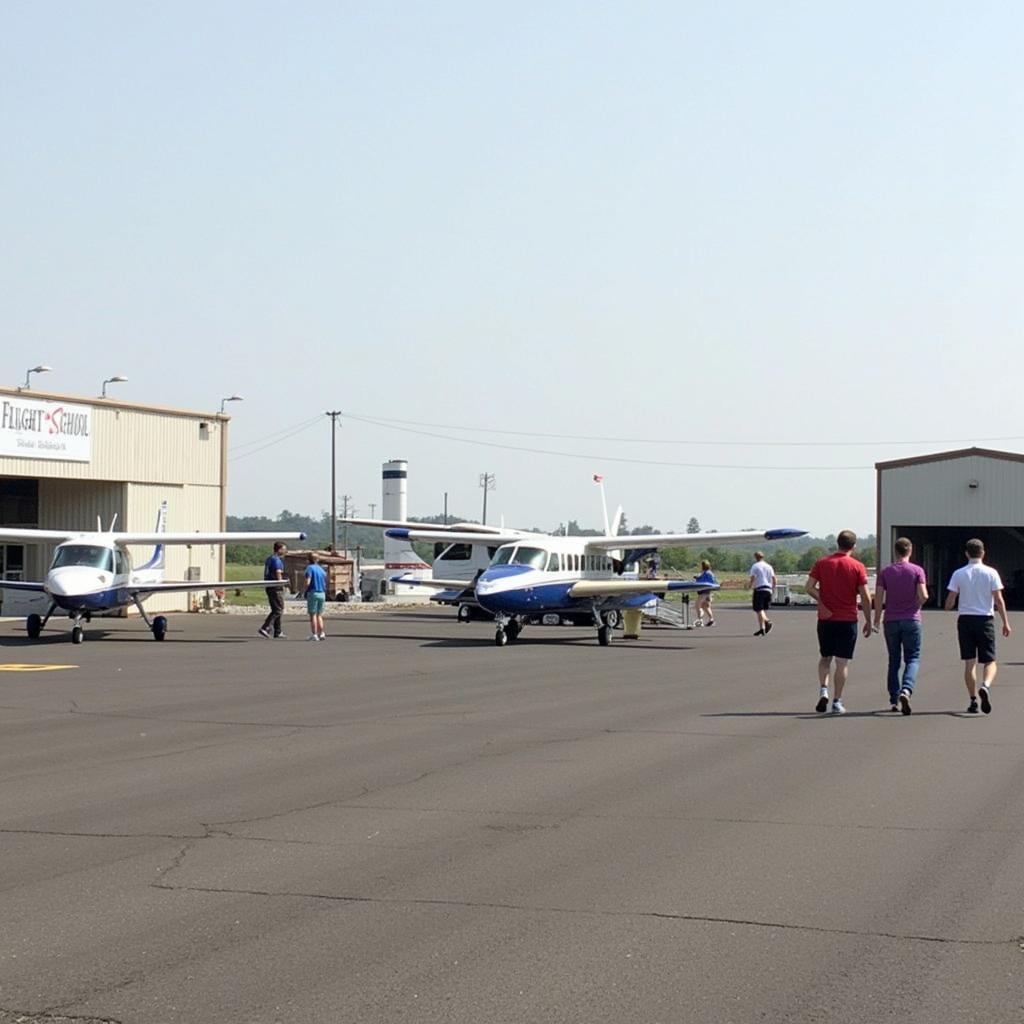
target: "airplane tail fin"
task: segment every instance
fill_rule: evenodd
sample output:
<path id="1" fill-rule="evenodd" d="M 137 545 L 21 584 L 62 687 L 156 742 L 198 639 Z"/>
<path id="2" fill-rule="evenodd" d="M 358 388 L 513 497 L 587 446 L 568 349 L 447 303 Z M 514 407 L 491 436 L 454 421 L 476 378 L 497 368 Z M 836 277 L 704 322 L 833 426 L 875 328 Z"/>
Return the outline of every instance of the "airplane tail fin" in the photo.
<path id="1" fill-rule="evenodd" d="M 139 569 L 163 570 L 165 566 L 165 545 L 157 544 L 149 561 Z M 166 532 L 166 526 L 168 506 L 166 500 L 161 503 L 158 512 L 154 532 L 159 533 Z"/>
<path id="2" fill-rule="evenodd" d="M 624 513 L 624 511 L 621 505 L 619 505 L 612 520 L 609 536 L 618 536 Z"/>

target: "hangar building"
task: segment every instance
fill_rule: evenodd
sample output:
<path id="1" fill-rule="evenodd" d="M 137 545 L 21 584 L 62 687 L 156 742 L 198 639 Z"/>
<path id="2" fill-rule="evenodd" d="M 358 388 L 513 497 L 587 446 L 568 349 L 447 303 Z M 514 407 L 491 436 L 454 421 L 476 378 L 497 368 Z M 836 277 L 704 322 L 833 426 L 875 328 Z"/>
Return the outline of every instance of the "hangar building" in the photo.
<path id="1" fill-rule="evenodd" d="M 970 537 L 979 537 L 986 545 L 986 560 L 1001 573 L 1008 606 L 1024 609 L 1024 455 L 974 447 L 966 449 L 877 463 L 877 517 L 878 563 L 880 567 L 892 561 L 892 542 L 905 534 L 914 544 L 914 560 L 925 568 L 933 607 L 944 599 L 946 585 L 954 569 L 965 563 L 964 544 Z"/>
<path id="2" fill-rule="evenodd" d="M 0 526 L 95 530 L 98 516 L 106 530 L 115 516 L 118 530 L 152 531 L 161 501 L 168 501 L 168 532 L 223 531 L 226 515 L 227 415 L 185 411 L 106 399 L 96 399 L 0 387 Z M 167 579 L 223 579 L 223 547 L 207 545 L 167 547 Z M 0 570 L 8 580 L 42 580 L 52 557 L 53 545 L 0 544 Z M 14 616 L 34 609 L 41 597 L 5 592 L 1 613 Z M 192 594 L 166 594 L 148 598 L 146 608 L 160 611 L 188 609 Z M 134 564 L 145 561 L 152 549 L 130 548 Z"/>

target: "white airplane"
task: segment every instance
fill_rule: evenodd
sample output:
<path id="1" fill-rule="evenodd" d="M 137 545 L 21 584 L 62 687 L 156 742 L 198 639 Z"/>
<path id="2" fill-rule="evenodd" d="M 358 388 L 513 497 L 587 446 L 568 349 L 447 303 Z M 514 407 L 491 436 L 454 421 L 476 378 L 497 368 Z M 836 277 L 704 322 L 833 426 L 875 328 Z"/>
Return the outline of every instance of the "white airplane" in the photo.
<path id="1" fill-rule="evenodd" d="M 162 641 L 167 631 L 167 618 L 161 614 L 149 619 L 141 602 L 151 594 L 229 588 L 287 586 L 287 581 L 164 581 L 165 545 L 248 543 L 269 543 L 281 540 L 303 540 L 305 533 L 282 534 L 234 532 L 169 534 L 165 532 L 167 505 L 165 501 L 159 510 L 155 530 L 151 533 L 113 532 L 113 522 L 109 531 L 96 532 L 0 528 L 0 542 L 42 543 L 59 542 L 44 582 L 0 581 L 2 589 L 46 594 L 51 604 L 44 617 L 32 612 L 26 619 L 27 636 L 36 640 L 53 613 L 60 608 L 73 622 L 71 638 L 76 645 L 84 640 L 83 621 L 88 623 L 93 615 L 134 604 L 156 640 Z M 143 566 L 133 567 L 126 544 L 155 544 L 152 556 Z"/>
<path id="2" fill-rule="evenodd" d="M 806 531 L 792 528 L 724 533 L 617 535 L 621 507 L 610 525 L 605 509 L 605 536 L 562 536 L 464 523 L 447 527 L 379 520 L 348 520 L 361 525 L 381 526 L 391 538 L 416 541 L 449 543 L 439 560 L 454 547 L 467 545 L 494 549 L 488 565 L 471 579 L 443 578 L 415 580 L 400 576 L 393 580 L 455 591 L 471 597 L 495 617 L 495 642 L 499 647 L 516 638 L 527 623 L 551 612 L 572 615 L 589 614 L 601 646 L 610 644 L 609 614 L 643 606 L 667 592 L 715 589 L 691 580 L 638 579 L 637 563 L 662 548 L 734 544 L 783 540 L 806 535 Z"/>

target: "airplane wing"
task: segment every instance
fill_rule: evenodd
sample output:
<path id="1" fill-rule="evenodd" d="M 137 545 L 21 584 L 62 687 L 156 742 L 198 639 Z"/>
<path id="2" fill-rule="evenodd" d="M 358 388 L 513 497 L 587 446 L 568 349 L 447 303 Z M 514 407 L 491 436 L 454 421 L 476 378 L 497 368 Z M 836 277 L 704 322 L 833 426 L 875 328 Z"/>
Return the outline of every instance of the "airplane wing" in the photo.
<path id="1" fill-rule="evenodd" d="M 39 593 L 44 592 L 44 584 L 39 582 L 5 581 L 0 579 L 0 589 L 12 590 L 26 592 L 34 592 Z"/>
<path id="2" fill-rule="evenodd" d="M 503 528 L 472 523 L 461 523 L 444 525 L 440 524 L 420 523 L 409 521 L 354 518 L 340 518 L 339 522 L 357 526 L 372 527 L 383 529 L 406 529 L 469 533 L 475 533 L 484 535 L 495 534 L 504 534 L 510 531 Z M 512 531 L 518 533 L 526 531 Z"/>
<path id="3" fill-rule="evenodd" d="M 784 540 L 804 536 L 807 531 L 788 528 L 781 528 L 765 531 L 748 531 L 709 533 L 628 535 L 588 538 L 586 544 L 587 550 L 603 551 L 625 549 L 654 549 L 670 547 L 715 546 L 731 544 L 753 543 Z"/>
<path id="4" fill-rule="evenodd" d="M 661 594 L 670 591 L 718 590 L 719 586 L 693 581 L 656 579 L 644 580 L 616 580 L 582 580 L 574 584 L 569 591 L 569 596 L 575 598 L 606 596 L 615 596 L 646 593 Z"/>
<path id="5" fill-rule="evenodd" d="M 157 593 L 192 591 L 201 591 L 219 589 L 242 589 L 251 588 L 286 587 L 290 586 L 289 582 L 284 580 L 278 581 L 252 580 L 250 581 L 170 581 L 145 584 L 130 585 L 124 588 L 136 596 Z"/>
<path id="6" fill-rule="evenodd" d="M 11 528 L 0 528 L 0 542 L 35 543 L 59 543 L 81 535 L 87 532 L 82 530 L 48 530 L 25 528 L 21 529 Z"/>
<path id="7" fill-rule="evenodd" d="M 118 544 L 161 545 L 242 544 L 260 544 L 291 540 L 305 540 L 307 535 L 299 532 L 282 533 L 229 532 L 207 533 L 164 533 L 160 532 L 132 533 L 119 532 L 107 535 L 113 537 Z"/>
<path id="8" fill-rule="evenodd" d="M 425 526 L 421 528 L 393 528 L 385 531 L 387 537 L 394 539 L 431 542 L 466 543 L 486 544 L 492 546 L 498 546 L 522 539 L 527 539 L 535 535 L 519 531 L 507 531 L 483 534 L 478 533 L 435 530 L 431 527 Z"/>

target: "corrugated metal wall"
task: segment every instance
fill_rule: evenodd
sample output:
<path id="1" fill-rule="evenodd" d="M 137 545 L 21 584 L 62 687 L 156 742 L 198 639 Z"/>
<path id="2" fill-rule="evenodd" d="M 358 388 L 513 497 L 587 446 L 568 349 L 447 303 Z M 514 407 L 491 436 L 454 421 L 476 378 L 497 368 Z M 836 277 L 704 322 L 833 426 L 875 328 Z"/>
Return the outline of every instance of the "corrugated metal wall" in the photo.
<path id="1" fill-rule="evenodd" d="M 127 516 L 134 530 L 152 530 L 161 501 L 168 501 L 167 532 L 219 531 L 220 492 L 218 487 L 161 485 L 129 483 L 126 487 Z M 207 544 L 190 547 L 175 545 L 166 547 L 166 579 L 171 580 L 185 580 L 189 566 L 198 566 L 202 579 L 219 580 L 219 547 Z M 194 596 L 197 600 L 201 595 L 181 594 L 153 595 L 145 603 L 146 611 L 188 611 Z M 134 565 L 142 564 L 152 556 L 152 547 L 133 545 L 129 549 Z"/>
<path id="2" fill-rule="evenodd" d="M 99 480 L 218 485 L 220 472 L 220 431 L 225 428 L 224 421 L 199 414 L 182 414 L 116 406 L 79 399 L 66 399 L 92 408 L 91 462 L 86 463 L 55 460 L 0 457 L 0 476 L 55 478 L 67 480 Z"/>

